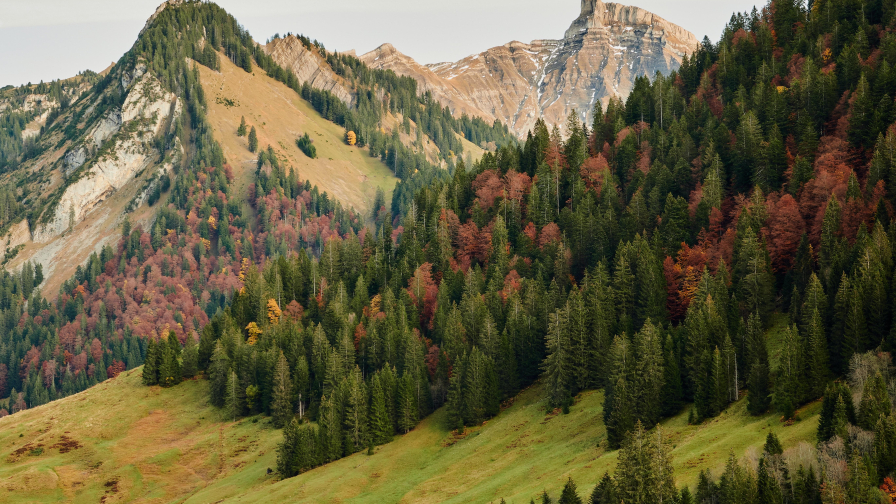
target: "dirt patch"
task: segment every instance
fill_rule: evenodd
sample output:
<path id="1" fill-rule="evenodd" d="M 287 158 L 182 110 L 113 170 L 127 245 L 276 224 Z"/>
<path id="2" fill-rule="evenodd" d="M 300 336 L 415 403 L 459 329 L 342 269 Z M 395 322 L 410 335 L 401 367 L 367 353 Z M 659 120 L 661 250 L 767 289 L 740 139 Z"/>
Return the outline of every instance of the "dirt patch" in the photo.
<path id="1" fill-rule="evenodd" d="M 50 445 L 50 449 L 58 449 L 60 454 L 64 454 L 80 448 L 84 446 L 77 441 L 65 435 L 62 435 L 57 443 L 51 446 Z"/>
<path id="2" fill-rule="evenodd" d="M 115 496 L 119 491 L 119 481 L 116 477 L 103 484 L 103 485 L 106 490 L 100 500 L 101 504 L 105 502 L 109 499 Z"/>
<path id="3" fill-rule="evenodd" d="M 38 456 L 42 454 L 44 445 L 41 443 L 36 444 L 28 443 L 11 453 L 7 458 L 7 463 L 13 463 L 17 461 L 22 457 L 27 455 L 30 456 Z"/>

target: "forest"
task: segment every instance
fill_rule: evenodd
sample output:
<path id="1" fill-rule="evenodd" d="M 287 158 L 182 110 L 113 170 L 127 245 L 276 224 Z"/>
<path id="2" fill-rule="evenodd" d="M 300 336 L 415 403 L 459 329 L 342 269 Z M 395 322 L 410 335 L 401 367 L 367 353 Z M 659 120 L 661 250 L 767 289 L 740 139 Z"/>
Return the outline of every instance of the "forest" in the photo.
<path id="1" fill-rule="evenodd" d="M 541 502 L 743 503 L 892 502 L 896 447 L 892 353 L 896 344 L 894 259 L 896 184 L 896 18 L 892 2 L 847 0 L 773 0 L 763 10 L 733 15 L 717 44 L 707 40 L 669 76 L 640 77 L 628 99 L 595 106 L 588 125 L 571 112 L 564 138 L 557 127 L 539 122 L 523 142 L 508 142 L 469 167 L 463 161 L 414 183 L 374 220 L 343 207 L 278 163 L 260 163 L 247 195 L 233 193 L 231 172 L 210 135 L 188 168 L 178 173 L 152 230 L 125 228 L 118 243 L 92 258 L 50 303 L 40 295 L 37 269 L 3 277 L 0 305 L 5 336 L 0 342 L 0 397 L 16 389 L 6 406 L 12 412 L 48 399 L 143 363 L 146 385 L 174 386 L 186 376 L 206 377 L 210 401 L 232 419 L 263 413 L 284 430 L 276 470 L 284 478 L 384 443 L 408 431 L 436 408 L 446 407 L 450 429 L 462 430 L 500 414 L 502 403 L 536 381 L 544 391 L 545 412 L 567 412 L 583 390 L 603 389 L 607 448 L 620 451 L 615 474 L 595 475 L 593 495 L 580 497 L 573 480 Z M 774 411 L 786 422 L 798 416 L 801 407 L 821 398 L 822 408 L 812 465 L 792 466 L 775 436 L 769 436 L 756 461 L 731 457 L 722 475 L 703 473 L 696 489 L 677 488 L 660 422 L 686 408 L 692 423 L 705 422 L 742 399 L 752 415 Z M 206 126 L 197 73 L 185 66 L 170 74 L 172 86 L 190 90 L 190 127 L 200 138 Z M 783 318 L 783 343 L 772 360 L 765 332 Z"/>

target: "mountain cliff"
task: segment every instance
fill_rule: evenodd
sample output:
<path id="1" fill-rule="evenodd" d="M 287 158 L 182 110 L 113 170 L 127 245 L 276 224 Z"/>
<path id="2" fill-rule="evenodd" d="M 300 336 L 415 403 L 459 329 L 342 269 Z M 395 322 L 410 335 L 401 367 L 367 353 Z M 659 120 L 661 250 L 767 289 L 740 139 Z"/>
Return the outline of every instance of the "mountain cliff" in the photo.
<path id="1" fill-rule="evenodd" d="M 514 41 L 452 63 L 421 65 L 388 43 L 360 57 L 372 68 L 390 69 L 401 75 L 411 76 L 418 81 L 421 92 L 430 91 L 436 99 L 448 105 L 456 115 L 467 114 L 504 122 L 518 135 L 524 135 L 540 116 L 549 124 L 563 125 L 570 111 L 575 110 L 588 119 L 597 99 L 605 105 L 613 97 L 626 98 L 639 74 L 652 77 L 656 72 L 666 74 L 679 67 L 683 56 L 694 51 L 700 45 L 692 33 L 643 9 L 595 0 L 582 0 L 581 12 L 560 40 L 535 40 L 528 44 Z"/>

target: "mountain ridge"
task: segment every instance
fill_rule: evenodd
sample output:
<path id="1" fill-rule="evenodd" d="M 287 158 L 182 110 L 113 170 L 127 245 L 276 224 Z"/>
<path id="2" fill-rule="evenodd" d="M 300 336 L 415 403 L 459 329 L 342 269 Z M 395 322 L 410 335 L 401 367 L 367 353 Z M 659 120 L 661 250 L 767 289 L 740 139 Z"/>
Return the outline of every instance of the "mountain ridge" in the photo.
<path id="1" fill-rule="evenodd" d="M 635 76 L 646 75 L 652 78 L 656 72 L 666 74 L 679 67 L 683 57 L 699 47 L 696 37 L 685 29 L 641 8 L 596 0 L 582 0 L 580 15 L 574 20 L 561 39 L 537 39 L 528 43 L 512 41 L 451 63 L 420 64 L 387 42 L 359 58 L 373 68 L 390 69 L 401 75 L 411 76 L 418 81 L 421 92 L 431 91 L 434 98 L 447 104 L 455 115 L 467 114 L 504 122 L 519 136 L 526 135 L 538 118 L 563 127 L 570 112 L 576 110 L 582 118 L 589 121 L 594 103 L 599 100 L 605 108 L 611 98 L 625 99 L 634 86 Z"/>

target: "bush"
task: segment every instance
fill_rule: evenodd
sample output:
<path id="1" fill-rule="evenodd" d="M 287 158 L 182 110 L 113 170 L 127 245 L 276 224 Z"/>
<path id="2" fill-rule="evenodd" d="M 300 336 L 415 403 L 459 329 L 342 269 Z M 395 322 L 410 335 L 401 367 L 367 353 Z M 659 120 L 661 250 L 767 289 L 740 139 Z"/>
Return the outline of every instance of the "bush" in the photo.
<path id="1" fill-rule="evenodd" d="M 312 140 L 306 132 L 304 135 L 296 140 L 296 144 L 301 151 L 307 156 L 312 159 L 316 159 L 316 149 L 314 145 Z"/>

